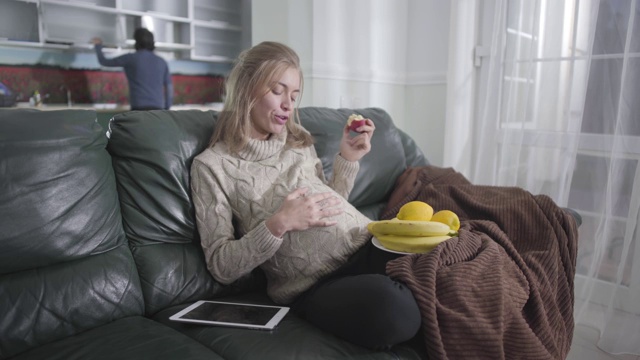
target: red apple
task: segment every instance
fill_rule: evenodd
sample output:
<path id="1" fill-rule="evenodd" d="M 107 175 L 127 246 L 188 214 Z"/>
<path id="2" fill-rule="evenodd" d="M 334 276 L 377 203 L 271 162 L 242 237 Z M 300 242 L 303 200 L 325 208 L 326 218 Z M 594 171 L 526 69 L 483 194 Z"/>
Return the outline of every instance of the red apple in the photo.
<path id="1" fill-rule="evenodd" d="M 359 119 L 357 120 L 353 120 L 349 123 L 348 128 L 350 131 L 359 132 L 357 129 L 362 126 L 366 125 L 366 120 L 364 119 Z"/>

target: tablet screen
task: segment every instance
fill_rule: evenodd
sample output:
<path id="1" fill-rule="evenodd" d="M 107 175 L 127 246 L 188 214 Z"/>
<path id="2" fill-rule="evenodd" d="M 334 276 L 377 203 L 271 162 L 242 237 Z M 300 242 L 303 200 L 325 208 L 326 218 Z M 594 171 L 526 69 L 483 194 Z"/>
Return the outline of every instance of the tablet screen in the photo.
<path id="1" fill-rule="evenodd" d="M 282 319 L 289 309 L 286 307 L 249 304 L 209 301 L 199 301 L 176 314 L 170 318 L 171 320 L 202 323 L 216 325 L 236 326 L 245 327 L 272 329 Z"/>

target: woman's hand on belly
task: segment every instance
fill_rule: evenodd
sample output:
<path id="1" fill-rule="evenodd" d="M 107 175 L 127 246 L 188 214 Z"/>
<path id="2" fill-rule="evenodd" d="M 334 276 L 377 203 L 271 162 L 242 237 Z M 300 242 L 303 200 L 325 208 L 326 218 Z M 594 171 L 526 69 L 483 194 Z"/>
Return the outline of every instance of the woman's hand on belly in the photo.
<path id="1" fill-rule="evenodd" d="M 333 193 L 329 192 L 307 195 L 308 188 L 298 188 L 285 197 L 283 202 L 277 212 L 267 219 L 265 224 L 272 234 L 277 237 L 282 237 L 287 231 L 300 231 L 315 227 L 324 227 L 336 225 L 337 221 L 328 219 L 343 212 L 342 200 Z"/>

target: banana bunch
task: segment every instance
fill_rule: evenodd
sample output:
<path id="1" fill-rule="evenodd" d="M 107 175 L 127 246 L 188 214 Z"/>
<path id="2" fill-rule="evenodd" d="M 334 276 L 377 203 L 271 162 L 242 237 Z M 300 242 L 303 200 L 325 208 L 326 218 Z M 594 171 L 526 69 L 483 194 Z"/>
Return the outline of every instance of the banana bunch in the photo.
<path id="1" fill-rule="evenodd" d="M 374 221 L 368 224 L 368 229 L 370 233 L 374 235 L 385 248 L 396 251 L 416 253 L 422 253 L 430 251 L 442 242 L 450 238 L 455 234 L 449 226 L 440 222 L 430 221 L 406 220 L 400 220 L 395 218 L 391 220 Z"/>
<path id="2" fill-rule="evenodd" d="M 430 205 L 420 201 L 412 201 L 401 207 L 396 218 L 389 220 L 375 221 L 368 224 L 368 230 L 386 249 L 397 251 L 415 253 L 424 253 L 429 251 L 445 240 L 457 235 L 457 231 L 460 227 L 460 221 L 456 214 L 448 210 L 442 210 L 434 214 L 433 209 Z"/>

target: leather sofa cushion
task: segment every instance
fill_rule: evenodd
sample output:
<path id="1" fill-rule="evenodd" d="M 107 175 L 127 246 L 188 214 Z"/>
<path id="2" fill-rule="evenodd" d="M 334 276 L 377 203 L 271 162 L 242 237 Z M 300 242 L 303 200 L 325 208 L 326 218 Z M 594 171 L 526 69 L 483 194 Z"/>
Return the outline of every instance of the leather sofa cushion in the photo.
<path id="1" fill-rule="evenodd" d="M 198 110 L 174 111 L 157 110 L 153 111 L 133 111 L 117 115 L 109 122 L 110 138 L 107 150 L 112 154 L 122 212 L 124 230 L 130 242 L 141 280 L 145 302 L 146 314 L 150 315 L 168 306 L 197 300 L 235 291 L 254 284 L 253 275 L 241 280 L 230 286 L 223 286 L 215 281 L 206 268 L 204 257 L 199 241 L 190 191 L 190 169 L 193 158 L 205 149 L 209 142 L 218 114 L 212 111 L 205 112 Z"/>
<path id="2" fill-rule="evenodd" d="M 143 314 L 142 295 L 136 269 L 123 232 L 111 159 L 105 148 L 107 140 L 102 129 L 95 121 L 95 111 L 78 111 L 0 110 L 0 230 L 0 315 L 0 358 L 7 357 L 40 345 L 96 327 L 123 317 Z"/>
<path id="3" fill-rule="evenodd" d="M 246 329 L 211 326 L 202 326 L 177 322 L 169 320 L 170 316 L 188 306 L 180 305 L 165 309 L 152 318 L 185 334 L 208 347 L 226 359 L 346 359 L 426 359 L 425 346 L 419 337 L 414 341 L 394 346 L 391 350 L 386 350 L 375 351 L 352 344 L 323 331 L 298 317 L 293 311 L 289 312 L 274 331 L 265 331 Z M 239 296 L 224 297 L 217 300 L 262 304 L 274 304 L 267 298 L 265 293 L 246 293 Z"/>
<path id="4" fill-rule="evenodd" d="M 73 337 L 69 337 L 21 354 L 11 360 L 63 360 L 74 359 L 109 360 L 113 359 L 124 360 L 128 359 L 135 360 L 196 360 L 201 359 L 222 360 L 222 357 L 198 342 L 168 327 L 146 318 L 137 316 L 118 320 L 106 325 L 86 332 Z"/>
<path id="5" fill-rule="evenodd" d="M 119 209 L 115 191 L 114 175 L 110 165 L 111 159 L 105 149 L 107 140 L 101 128 L 95 121 L 95 111 L 68 111 L 52 112 L 33 110 L 0 110 L 0 169 L 2 169 L 0 200 L 0 246 L 0 274 L 40 267 L 81 258 L 91 254 L 105 252 L 122 244 L 125 240 L 122 230 Z"/>
<path id="6" fill-rule="evenodd" d="M 109 123 L 109 140 L 107 149 L 112 156 L 123 215 L 123 225 L 127 236 L 134 245 L 153 245 L 159 242 L 181 244 L 190 243 L 197 235 L 190 196 L 190 166 L 193 158 L 207 146 L 216 120 L 216 113 L 212 111 L 206 112 L 195 110 L 187 111 L 132 111 L 116 115 Z"/>
<path id="7" fill-rule="evenodd" d="M 0 301 L 0 335 L 0 359 L 36 347 L 98 327 L 124 317 L 143 314 L 144 305 L 135 263 L 127 244 L 123 244 L 117 248 L 101 254 L 51 266 L 3 275 L 0 279 L 1 296 Z"/>

